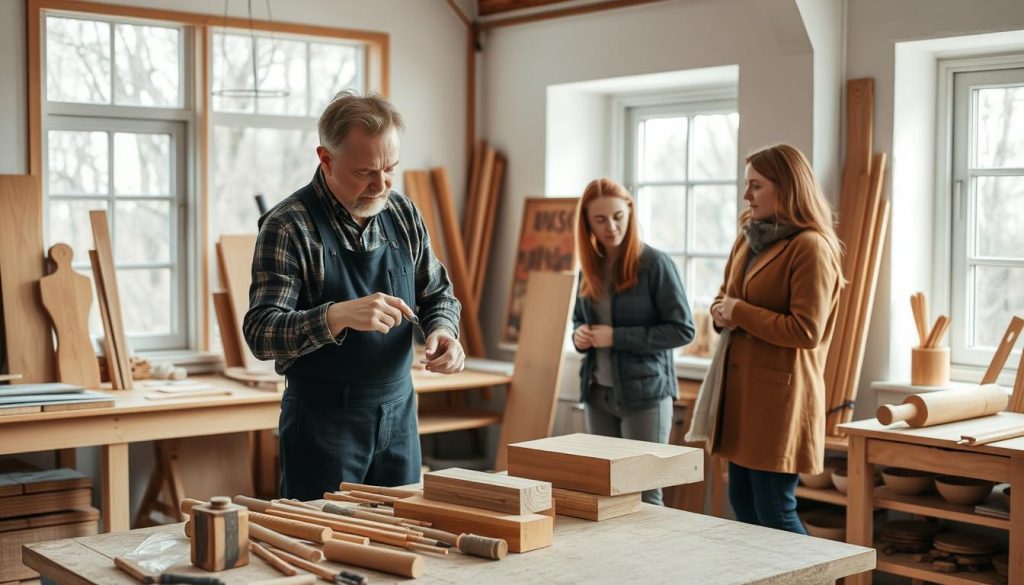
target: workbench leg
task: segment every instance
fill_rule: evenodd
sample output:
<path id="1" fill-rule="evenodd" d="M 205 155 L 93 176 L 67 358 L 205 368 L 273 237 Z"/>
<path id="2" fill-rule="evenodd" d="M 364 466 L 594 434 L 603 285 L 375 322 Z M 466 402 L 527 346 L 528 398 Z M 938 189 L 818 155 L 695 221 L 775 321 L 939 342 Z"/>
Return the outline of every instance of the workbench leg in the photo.
<path id="1" fill-rule="evenodd" d="M 726 518 L 726 501 L 728 497 L 728 461 L 714 454 L 710 457 L 710 473 L 713 474 L 711 486 L 711 515 L 717 517 L 722 518 Z M 709 458 L 705 457 L 705 469 L 709 468 L 707 464 Z M 706 470 L 705 477 L 709 474 Z"/>
<path id="2" fill-rule="evenodd" d="M 1024 577 L 1024 457 L 1011 457 L 1011 473 L 1010 486 L 1016 489 L 1011 489 L 1010 512 L 1009 553 L 1009 583 L 1020 583 Z"/>
<path id="3" fill-rule="evenodd" d="M 75 448 L 71 448 L 67 449 L 56 450 L 56 468 L 77 469 L 76 450 Z"/>
<path id="4" fill-rule="evenodd" d="M 867 444 L 864 436 L 850 436 L 847 461 L 848 473 L 847 512 L 846 531 L 848 543 L 873 548 L 873 494 L 874 486 L 873 465 L 868 463 Z M 845 578 L 845 584 L 850 585 L 871 585 L 872 572 L 868 571 Z"/>
<path id="5" fill-rule="evenodd" d="M 120 443 L 101 446 L 101 476 L 102 490 L 100 499 L 103 525 L 103 532 L 113 532 L 126 531 L 130 529 L 129 456 L 128 443 Z"/>

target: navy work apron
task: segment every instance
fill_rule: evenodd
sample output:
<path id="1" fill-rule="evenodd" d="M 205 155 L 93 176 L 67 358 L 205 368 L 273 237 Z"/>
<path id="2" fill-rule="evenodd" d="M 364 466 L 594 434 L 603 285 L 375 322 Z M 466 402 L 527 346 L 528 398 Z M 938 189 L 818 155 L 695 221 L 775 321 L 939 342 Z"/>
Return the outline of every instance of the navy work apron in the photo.
<path id="1" fill-rule="evenodd" d="M 323 492 L 337 490 L 341 481 L 390 486 L 419 482 L 421 459 L 415 399 L 411 377 L 412 351 L 412 325 L 404 317 L 401 324 L 386 334 L 348 330 L 343 343 L 324 346 L 297 359 L 286 372 L 287 388 L 283 397 L 279 424 L 282 497 L 304 500 L 322 498 Z M 398 241 L 395 213 L 388 208 L 377 216 L 388 242 L 371 251 L 348 250 L 342 245 L 327 216 L 327 210 L 311 187 L 300 192 L 300 197 L 313 218 L 324 247 L 324 286 L 318 304 L 352 300 L 379 292 L 402 298 L 411 307 L 415 307 L 414 270 L 408 246 Z"/>

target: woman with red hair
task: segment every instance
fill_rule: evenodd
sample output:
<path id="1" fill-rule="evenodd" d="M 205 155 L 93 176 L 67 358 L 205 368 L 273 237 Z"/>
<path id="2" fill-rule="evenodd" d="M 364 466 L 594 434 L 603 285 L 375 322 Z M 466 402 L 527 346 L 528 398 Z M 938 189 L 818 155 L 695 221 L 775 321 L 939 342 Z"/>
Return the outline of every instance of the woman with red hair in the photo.
<path id="1" fill-rule="evenodd" d="M 841 285 L 841 246 L 833 228 L 832 212 L 803 153 L 785 144 L 766 148 L 747 157 L 745 199 L 749 204 L 740 217 L 742 227 L 725 270 L 725 280 L 710 311 L 717 327 L 730 329 L 727 346 L 717 349 L 724 353 L 720 424 L 712 448 L 729 461 L 729 498 L 738 521 L 805 534 L 796 512 L 795 490 L 799 473 L 821 474 L 823 468 L 826 414 L 824 368 L 833 330 Z"/>
<path id="2" fill-rule="evenodd" d="M 577 217 L 577 243 L 582 269 L 574 317 L 573 341 L 577 350 L 585 354 L 581 371 L 581 399 L 586 405 L 588 432 L 595 434 L 666 444 L 672 424 L 673 403 L 678 390 L 671 350 L 685 345 L 693 339 L 695 331 L 689 306 L 676 267 L 668 255 L 644 244 L 639 237 L 633 199 L 625 188 L 607 177 L 588 183 L 580 202 Z M 662 505 L 661 489 L 644 491 L 643 500 L 648 503 Z"/>

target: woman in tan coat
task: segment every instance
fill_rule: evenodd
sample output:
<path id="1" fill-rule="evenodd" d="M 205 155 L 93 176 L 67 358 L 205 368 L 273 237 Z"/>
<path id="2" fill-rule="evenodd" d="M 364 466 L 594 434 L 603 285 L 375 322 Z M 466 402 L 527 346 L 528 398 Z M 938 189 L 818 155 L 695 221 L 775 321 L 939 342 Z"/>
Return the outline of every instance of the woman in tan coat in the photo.
<path id="1" fill-rule="evenodd" d="M 833 330 L 841 281 L 841 247 L 833 228 L 832 212 L 803 153 L 791 146 L 778 144 L 747 157 L 745 199 L 750 206 L 741 215 L 742 232 L 733 247 L 725 272 L 725 280 L 710 311 L 717 326 L 732 329 L 724 368 L 717 452 L 729 461 L 729 499 L 739 521 L 805 534 L 796 512 L 795 490 L 799 473 L 821 473 L 823 466 L 826 411 L 823 370 Z"/>

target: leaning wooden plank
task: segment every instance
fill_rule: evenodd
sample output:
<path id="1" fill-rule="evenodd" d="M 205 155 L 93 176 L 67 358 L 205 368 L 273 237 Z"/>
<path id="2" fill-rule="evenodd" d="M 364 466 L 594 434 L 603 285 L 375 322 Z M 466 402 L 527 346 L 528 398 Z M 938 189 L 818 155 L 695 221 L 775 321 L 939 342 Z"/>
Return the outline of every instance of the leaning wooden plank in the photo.
<path id="1" fill-rule="evenodd" d="M 475 207 L 479 204 L 478 195 L 480 175 L 483 161 L 483 154 L 486 147 L 486 141 L 480 139 L 474 149 L 472 163 L 465 197 L 465 201 L 463 213 L 462 232 L 464 242 L 469 242 L 471 237 L 470 229 L 473 217 L 475 217 Z"/>
<path id="2" fill-rule="evenodd" d="M 553 487 L 611 496 L 677 485 L 703 481 L 703 451 L 696 448 L 578 433 L 511 444 L 508 448 L 508 471 L 510 475 L 552 482 Z"/>
<path id="3" fill-rule="evenodd" d="M 446 266 L 448 265 L 448 253 L 442 233 L 439 227 L 434 210 L 434 203 L 429 180 L 425 171 L 409 170 L 404 173 L 404 179 L 406 194 L 419 211 L 430 240 L 431 249 L 440 262 Z"/>
<path id="4" fill-rule="evenodd" d="M 23 375 L 13 383 L 47 382 L 56 380 L 55 358 L 50 323 L 45 312 L 37 282 L 44 276 L 45 258 L 43 243 L 43 227 L 42 196 L 38 177 L 25 175 L 0 175 L 0 294 L 5 340 L 3 346 L 7 354 L 7 372 Z"/>
<path id="5" fill-rule="evenodd" d="M 228 293 L 224 292 L 212 292 L 214 308 L 220 333 L 226 368 L 243 368 L 242 347 L 244 343 L 239 336 L 240 330 L 235 324 L 235 318 L 231 311 L 231 302 Z"/>
<path id="6" fill-rule="evenodd" d="M 561 378 L 563 359 L 564 341 L 575 296 L 575 275 L 568 273 L 544 272 L 531 272 L 529 277 L 521 323 L 513 376 L 509 389 L 495 463 L 495 470 L 504 470 L 507 466 L 507 446 L 511 443 L 547 437 L 553 428 L 558 385 Z"/>
<path id="7" fill-rule="evenodd" d="M 104 284 L 101 275 L 99 257 L 95 250 L 88 251 L 92 268 L 93 279 L 97 295 L 97 302 L 99 309 L 101 321 L 104 331 L 102 342 L 103 356 L 107 365 L 106 370 L 108 379 L 114 390 L 125 389 L 120 371 L 116 364 L 115 352 L 113 344 L 113 330 L 108 309 L 106 296 L 104 292 Z"/>
<path id="8" fill-rule="evenodd" d="M 434 528 L 456 533 L 469 533 L 507 540 L 509 551 L 520 553 L 550 546 L 553 541 L 553 517 L 537 514 L 513 515 L 454 504 L 430 501 L 420 496 L 414 496 L 393 502 L 396 516 L 431 522 Z"/>
<path id="9" fill-rule="evenodd" d="M 0 582 L 4 581 L 34 578 L 39 574 L 22 564 L 22 547 L 28 544 L 54 540 L 73 538 L 97 534 L 97 524 L 95 516 L 85 521 L 44 526 L 0 533 L 0 557 L 6 561 L 0 564 Z M 77 580 L 59 582 L 77 583 Z"/>
<path id="10" fill-rule="evenodd" d="M 489 195 L 487 199 L 487 209 L 485 213 L 485 221 L 479 243 L 480 254 L 473 269 L 474 279 L 474 294 L 477 299 L 482 298 L 486 276 L 489 271 L 489 261 L 493 240 L 494 227 L 501 194 L 501 188 L 506 166 L 506 160 L 503 154 L 498 153 L 495 161 Z"/>
<path id="11" fill-rule="evenodd" d="M 642 494 L 639 492 L 614 496 L 605 496 L 558 488 L 553 488 L 552 494 L 555 501 L 557 514 L 575 517 L 593 521 L 602 521 L 641 511 Z"/>
<path id="12" fill-rule="evenodd" d="M 462 322 L 468 347 L 466 349 L 468 355 L 476 357 L 486 357 L 486 350 L 477 310 L 477 299 L 473 296 L 471 275 L 466 263 L 466 253 L 459 228 L 457 214 L 455 210 L 450 181 L 445 167 L 432 168 L 430 173 L 444 231 L 446 248 L 448 252 L 448 267 L 452 276 L 455 295 L 463 303 Z"/>
<path id="13" fill-rule="evenodd" d="M 68 490 L 18 495 L 0 498 L 0 518 L 6 518 L 88 508 L 91 504 L 92 490 L 88 487 Z"/>
<path id="14" fill-rule="evenodd" d="M 129 352 L 126 340 L 112 247 L 106 211 L 102 210 L 90 210 L 90 217 L 96 254 L 99 261 L 100 275 L 112 332 L 112 341 L 116 366 L 119 370 L 123 388 L 131 390 L 133 386 Z M 108 364 L 111 363 L 108 355 Z"/>
<path id="15" fill-rule="evenodd" d="M 221 235 L 217 249 L 219 266 L 222 281 L 230 299 L 231 312 L 234 318 L 237 339 L 244 340 L 242 329 L 245 315 L 249 307 L 249 291 L 251 284 L 252 265 L 256 242 L 256 235 L 247 234 L 243 235 Z M 256 358 L 252 353 L 247 344 L 241 342 L 240 347 L 244 367 L 249 370 L 258 371 L 268 371 L 273 369 L 273 361 L 263 361 Z"/>
<path id="16" fill-rule="evenodd" d="M 59 469 L 35 471 L 29 472 L 16 472 L 12 477 L 24 485 L 25 493 L 39 493 L 92 487 L 92 478 L 76 470 L 60 468 Z"/>
<path id="17" fill-rule="evenodd" d="M 475 196 L 477 203 L 473 211 L 474 216 L 470 218 L 470 236 L 466 243 L 469 256 L 467 261 L 474 275 L 480 266 L 480 258 L 481 244 L 486 221 L 486 213 L 489 206 L 488 200 L 491 194 L 493 175 L 497 153 L 494 148 L 487 146 L 484 151 L 479 182 Z"/>
<path id="18" fill-rule="evenodd" d="M 460 504 L 473 507 L 512 514 L 540 513 L 551 508 L 551 483 L 501 474 L 495 474 L 459 468 L 451 468 L 425 474 L 423 478 L 423 496 L 429 500 Z"/>

